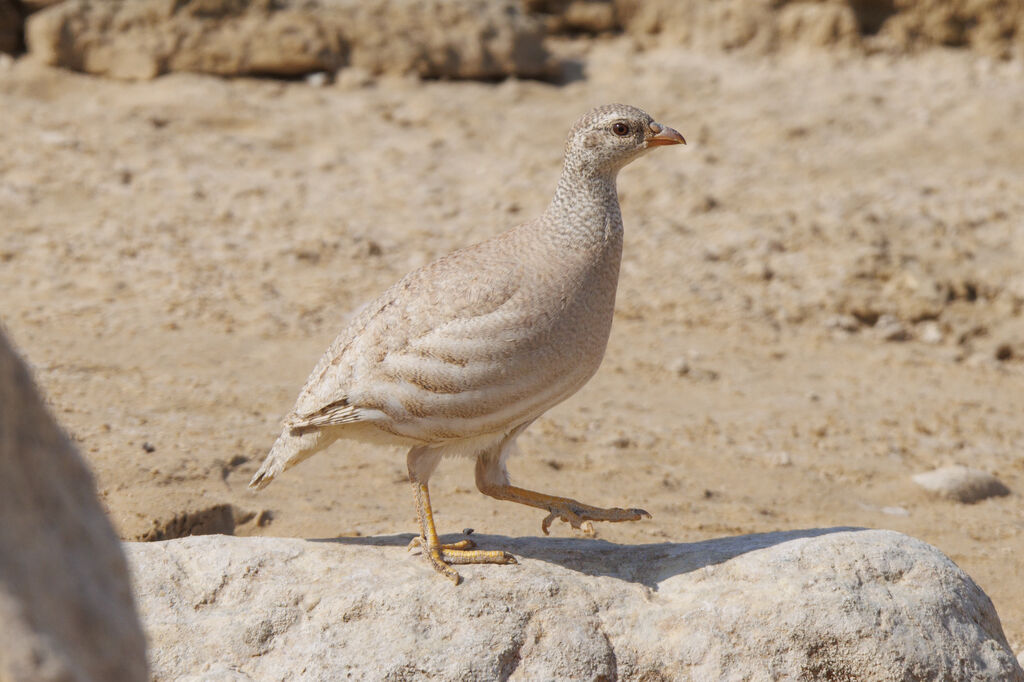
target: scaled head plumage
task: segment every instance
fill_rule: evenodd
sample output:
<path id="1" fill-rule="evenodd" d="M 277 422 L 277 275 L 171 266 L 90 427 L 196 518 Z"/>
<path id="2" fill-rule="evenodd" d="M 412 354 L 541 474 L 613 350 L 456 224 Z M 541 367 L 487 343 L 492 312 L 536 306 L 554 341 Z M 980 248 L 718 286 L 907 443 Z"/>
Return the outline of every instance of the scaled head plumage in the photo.
<path id="1" fill-rule="evenodd" d="M 654 146 L 685 143 L 682 135 L 672 129 L 655 122 L 651 116 L 639 108 L 622 104 L 610 104 L 594 108 L 579 118 L 569 131 L 566 144 L 566 165 L 587 173 L 614 173 Z"/>

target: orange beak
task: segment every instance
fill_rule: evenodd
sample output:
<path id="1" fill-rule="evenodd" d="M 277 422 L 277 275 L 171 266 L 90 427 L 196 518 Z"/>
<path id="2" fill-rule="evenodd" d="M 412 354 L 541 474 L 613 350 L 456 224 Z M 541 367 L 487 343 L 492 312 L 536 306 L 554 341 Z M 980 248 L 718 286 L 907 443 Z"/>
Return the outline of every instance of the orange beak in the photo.
<path id="1" fill-rule="evenodd" d="M 654 123 L 650 127 L 658 132 L 647 140 L 647 147 L 681 144 L 686 144 L 684 137 L 674 129 Z"/>

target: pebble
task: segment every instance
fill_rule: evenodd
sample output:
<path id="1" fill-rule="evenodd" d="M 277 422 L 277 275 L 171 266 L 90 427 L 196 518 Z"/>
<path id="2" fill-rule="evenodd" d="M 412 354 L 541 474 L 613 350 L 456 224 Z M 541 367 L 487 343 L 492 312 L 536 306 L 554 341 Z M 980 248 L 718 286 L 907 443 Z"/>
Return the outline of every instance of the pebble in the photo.
<path id="1" fill-rule="evenodd" d="M 825 328 L 834 329 L 852 333 L 858 331 L 860 324 L 858 320 L 853 315 L 835 315 L 825 320 Z"/>
<path id="2" fill-rule="evenodd" d="M 932 320 L 921 324 L 920 329 L 919 337 L 922 342 L 934 345 L 943 342 L 943 334 L 940 325 Z"/>
<path id="3" fill-rule="evenodd" d="M 793 462 L 791 454 L 786 451 L 772 451 L 764 453 L 763 457 L 766 463 L 771 466 L 778 467 L 784 467 L 791 466 Z"/>
<path id="4" fill-rule="evenodd" d="M 667 368 L 670 373 L 679 376 L 683 376 L 689 373 L 690 369 L 690 365 L 688 361 L 685 357 L 680 357 L 668 363 Z"/>
<path id="5" fill-rule="evenodd" d="M 695 381 L 716 381 L 719 377 L 719 373 L 715 370 L 703 368 L 695 368 L 691 362 L 691 360 L 681 356 L 672 361 L 668 362 L 664 366 L 668 373 L 680 377 L 686 376 Z M 696 351 L 690 351 L 690 357 L 694 359 L 700 358 L 702 354 Z"/>
<path id="6" fill-rule="evenodd" d="M 974 503 L 992 497 L 1009 495 L 1010 491 L 1001 481 L 991 474 L 977 469 L 954 465 L 914 475 L 911 480 L 926 490 L 942 497 L 963 503 Z"/>
<path id="7" fill-rule="evenodd" d="M 905 517 L 910 515 L 910 513 L 906 508 L 898 506 L 886 506 L 881 508 L 882 513 L 889 515 L 896 516 L 901 516 Z"/>
<path id="8" fill-rule="evenodd" d="M 987 366 L 992 364 L 992 356 L 986 353 L 980 352 L 975 352 L 968 356 L 964 361 L 965 366 L 972 368 L 977 368 Z"/>
<path id="9" fill-rule="evenodd" d="M 328 74 L 324 72 L 316 72 L 308 75 L 304 78 L 307 84 L 312 87 L 324 87 L 330 83 L 330 78 Z"/>
<path id="10" fill-rule="evenodd" d="M 374 79 L 371 73 L 366 69 L 359 67 L 349 67 L 338 71 L 335 75 L 335 84 L 340 88 L 346 90 L 352 90 L 367 87 L 373 83 Z"/>
<path id="11" fill-rule="evenodd" d="M 624 449 L 629 447 L 632 443 L 629 437 L 623 435 L 619 435 L 612 438 L 607 441 L 607 444 L 613 447 L 620 449 Z"/>
<path id="12" fill-rule="evenodd" d="M 743 272 L 746 277 L 756 280 L 771 280 L 774 274 L 768 263 L 760 260 L 751 260 L 743 266 Z"/>
<path id="13" fill-rule="evenodd" d="M 897 342 L 909 340 L 912 336 L 910 332 L 902 321 L 896 317 L 888 314 L 883 314 L 878 320 L 874 328 L 879 337 L 886 341 Z"/>

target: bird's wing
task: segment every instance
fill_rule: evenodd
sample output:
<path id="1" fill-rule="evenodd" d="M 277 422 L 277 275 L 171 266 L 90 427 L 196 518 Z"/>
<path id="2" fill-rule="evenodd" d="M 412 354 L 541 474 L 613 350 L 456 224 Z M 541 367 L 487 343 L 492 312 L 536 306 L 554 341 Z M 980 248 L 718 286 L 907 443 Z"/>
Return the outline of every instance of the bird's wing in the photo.
<path id="1" fill-rule="evenodd" d="M 356 407 L 349 404 L 347 398 L 343 397 L 325 405 L 313 412 L 300 415 L 293 413 L 286 419 L 284 425 L 295 431 L 301 431 L 307 429 L 315 429 L 333 425 L 339 425 L 356 422 L 362 420 Z"/>
<path id="2" fill-rule="evenodd" d="M 499 238 L 457 251 L 409 274 L 364 308 L 338 336 L 320 360 L 304 386 L 284 425 L 294 430 L 313 429 L 362 421 L 369 410 L 389 411 L 381 396 L 389 393 L 392 382 L 404 380 L 393 371 L 411 358 L 420 358 L 420 366 L 413 376 L 424 382 L 445 382 L 444 374 L 468 361 L 458 337 L 471 332 L 481 319 L 492 316 L 515 295 L 521 285 L 521 269 L 513 253 L 503 246 Z M 451 334 L 451 330 L 462 330 L 463 334 Z M 436 366 L 441 372 L 430 371 Z"/>

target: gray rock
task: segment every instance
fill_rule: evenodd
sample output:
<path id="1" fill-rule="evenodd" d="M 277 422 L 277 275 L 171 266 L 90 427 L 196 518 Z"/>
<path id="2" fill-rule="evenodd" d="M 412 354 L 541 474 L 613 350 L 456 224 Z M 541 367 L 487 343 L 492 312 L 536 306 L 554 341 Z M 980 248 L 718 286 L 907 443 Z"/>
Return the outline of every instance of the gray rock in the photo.
<path id="1" fill-rule="evenodd" d="M 932 471 L 914 475 L 911 480 L 930 492 L 949 499 L 964 503 L 972 503 L 996 496 L 1004 496 L 1010 493 L 1009 489 L 993 475 L 981 470 L 956 465 L 940 468 Z"/>
<path id="2" fill-rule="evenodd" d="M 366 3 L 358 0 L 68 0 L 32 15 L 25 26 L 29 52 L 44 63 L 121 79 L 148 79 L 167 72 L 184 71 L 233 76 L 251 74 L 294 76 L 320 72 L 332 73 L 344 66 L 360 67 L 374 74 L 407 74 L 435 78 L 493 79 L 507 76 L 544 77 L 554 74 L 544 43 L 541 21 L 525 15 L 511 0 L 385 0 Z"/>
<path id="3" fill-rule="evenodd" d="M 925 543 L 891 531 L 820 529 L 718 539 L 698 543 L 621 546 L 595 540 L 474 536 L 483 548 L 505 548 L 521 559 L 517 566 L 459 566 L 465 581 L 457 587 L 439 578 L 421 558 L 405 552 L 409 535 L 317 541 L 206 536 L 126 546 L 151 647 L 155 679 L 356 679 L 880 679 L 1024 680 L 989 598 L 951 560 Z"/>
<path id="4" fill-rule="evenodd" d="M 28 373 L 0 332 L 0 680 L 100 682 L 146 679 L 145 641 L 132 601 L 126 562 L 117 539 L 97 500 L 92 478 L 83 461 L 44 407 Z"/>

